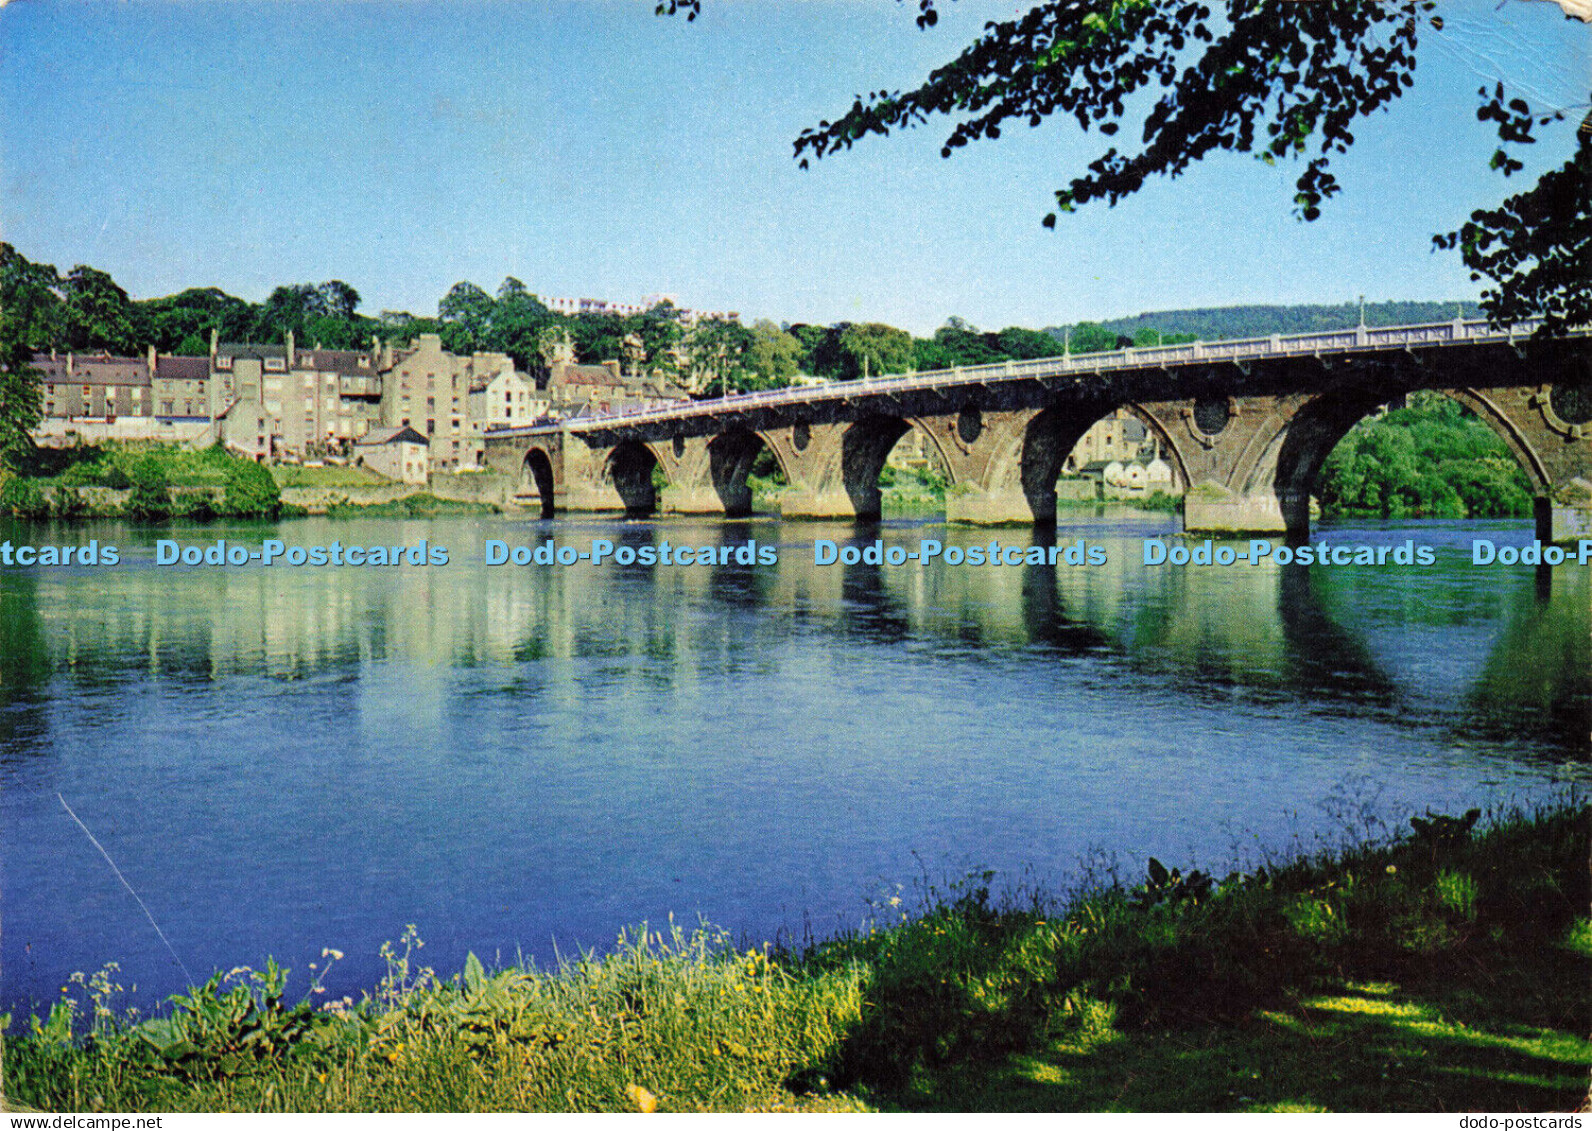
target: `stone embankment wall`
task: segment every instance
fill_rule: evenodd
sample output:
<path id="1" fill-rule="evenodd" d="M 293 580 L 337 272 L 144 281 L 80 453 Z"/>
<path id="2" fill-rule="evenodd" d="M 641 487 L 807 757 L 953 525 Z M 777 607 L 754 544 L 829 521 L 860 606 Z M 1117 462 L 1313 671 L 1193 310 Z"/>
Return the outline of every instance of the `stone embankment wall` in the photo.
<path id="1" fill-rule="evenodd" d="M 323 513 L 334 504 L 370 505 L 392 502 L 422 491 L 412 484 L 394 482 L 364 486 L 299 487 L 282 488 L 282 501 L 302 507 L 311 513 Z M 439 498 L 452 501 L 493 504 L 505 508 L 511 506 L 515 485 L 513 479 L 493 473 L 468 473 L 460 475 L 432 474 L 423 490 Z"/>

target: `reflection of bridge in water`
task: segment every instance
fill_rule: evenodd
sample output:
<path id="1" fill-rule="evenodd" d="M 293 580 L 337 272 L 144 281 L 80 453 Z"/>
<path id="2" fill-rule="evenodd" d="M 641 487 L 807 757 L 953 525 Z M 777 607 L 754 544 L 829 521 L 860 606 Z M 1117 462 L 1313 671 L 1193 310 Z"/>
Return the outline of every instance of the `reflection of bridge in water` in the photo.
<path id="1" fill-rule="evenodd" d="M 399 711 L 405 727 L 441 742 L 459 669 L 497 673 L 479 681 L 519 700 L 527 720 L 592 695 L 596 663 L 604 696 L 641 703 L 712 676 L 775 669 L 792 634 L 817 633 L 846 648 L 912 649 L 953 670 L 1036 650 L 1055 660 L 1031 678 L 1064 680 L 1076 660 L 1109 682 L 1134 681 L 1150 695 L 1188 696 L 1192 702 L 1286 704 L 1402 725 L 1443 725 L 1462 738 L 1583 758 L 1589 722 L 1588 574 L 1569 568 L 1488 576 L 1434 597 L 1427 572 L 1263 566 L 1142 571 L 1118 532 L 1107 565 L 913 568 L 813 565 L 808 525 L 776 566 L 485 568 L 468 544 L 479 528 L 463 523 L 431 530 L 459 552 L 447 573 L 331 570 L 278 575 L 259 568 L 156 576 L 141 569 L 97 578 L 92 593 L 71 576 L 10 570 L 0 583 L 0 739 L 16 750 L 43 743 L 60 720 L 45 706 L 54 698 L 128 686 L 130 669 L 149 680 L 216 692 L 242 678 L 277 686 L 314 684 L 342 704 L 348 726 L 386 731 Z M 606 524 L 601 534 L 633 549 L 671 542 L 725 547 L 780 539 L 778 524 L 761 521 L 714 524 Z M 911 540 L 901 532 L 817 528 L 822 536 L 860 545 Z M 934 534 L 963 547 L 989 539 L 989 534 L 955 529 Z M 1366 628 L 1366 601 L 1401 611 Z M 1035 531 L 1031 544 L 1051 545 L 1048 532 Z"/>
<path id="2" fill-rule="evenodd" d="M 1185 490 L 1184 525 L 1188 531 L 1308 534 L 1310 489 L 1329 452 L 1356 422 L 1388 402 L 1420 389 L 1445 392 L 1484 420 L 1507 444 L 1533 485 L 1538 537 L 1563 540 L 1592 534 L 1592 381 L 1586 332 L 1559 339 L 1530 339 L 1531 324 L 1497 332 L 1478 322 L 1457 322 L 1134 349 L 877 378 L 822 387 L 777 390 L 487 434 L 487 461 L 499 471 L 522 477 L 526 494 L 539 497 L 544 518 L 559 510 L 748 514 L 753 500 L 747 478 L 758 452 L 767 447 L 791 486 L 780 503 L 786 517 L 872 518 L 880 515 L 879 473 L 891 449 L 909 429 L 919 430 L 948 473 L 947 518 L 952 522 L 1050 524 L 1056 520 L 1056 481 L 1067 454 L 1094 422 L 1119 407 L 1129 409 L 1159 438 Z"/>

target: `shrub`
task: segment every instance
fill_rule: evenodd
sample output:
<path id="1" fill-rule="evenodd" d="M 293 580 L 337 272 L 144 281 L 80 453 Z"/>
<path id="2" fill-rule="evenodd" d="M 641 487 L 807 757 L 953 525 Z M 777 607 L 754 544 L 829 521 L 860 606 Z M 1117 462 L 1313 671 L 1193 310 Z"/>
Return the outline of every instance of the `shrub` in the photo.
<path id="1" fill-rule="evenodd" d="M 262 518 L 276 517 L 281 509 L 280 488 L 266 468 L 252 461 L 233 459 L 227 470 L 224 490 L 219 512 L 227 517 Z"/>
<path id="2" fill-rule="evenodd" d="M 51 505 L 37 485 L 32 480 L 13 475 L 0 484 L 0 514 L 9 513 L 17 517 L 33 519 L 48 517 Z"/>
<path id="3" fill-rule="evenodd" d="M 130 471 L 131 491 L 126 504 L 126 513 L 131 518 L 149 521 L 156 521 L 170 517 L 173 510 L 166 475 L 160 463 L 155 459 L 147 457 L 136 462 Z"/>

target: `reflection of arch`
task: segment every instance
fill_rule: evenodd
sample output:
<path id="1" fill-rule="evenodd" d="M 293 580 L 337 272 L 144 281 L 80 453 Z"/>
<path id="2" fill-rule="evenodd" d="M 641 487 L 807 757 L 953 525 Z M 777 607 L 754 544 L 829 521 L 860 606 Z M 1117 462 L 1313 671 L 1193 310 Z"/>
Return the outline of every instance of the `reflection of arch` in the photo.
<path id="1" fill-rule="evenodd" d="M 881 517 L 882 505 L 879 477 L 890 451 L 911 426 L 899 417 L 867 416 L 850 426 L 842 436 L 841 471 L 843 484 L 858 518 L 871 519 Z"/>
<path id="2" fill-rule="evenodd" d="M 540 501 L 540 517 L 546 519 L 554 517 L 554 502 L 555 482 L 551 461 L 546 452 L 539 448 L 532 448 L 527 453 L 522 464 L 522 488 L 527 490 L 533 488 Z"/>
<path id="3" fill-rule="evenodd" d="M 1385 394 L 1359 392 L 1321 395 L 1305 404 L 1268 440 L 1244 484 L 1244 494 L 1274 491 L 1288 532 L 1293 536 L 1307 536 L 1309 529 L 1309 502 L 1319 474 L 1328 456 L 1354 426 L 1386 403 Z M 1470 389 L 1438 390 L 1475 414 L 1498 435 L 1527 475 L 1538 499 L 1548 496 L 1551 482 L 1541 461 L 1520 432 L 1489 398 Z"/>
<path id="4" fill-rule="evenodd" d="M 616 446 L 608 457 L 604 475 L 612 482 L 628 513 L 643 514 L 652 513 L 656 508 L 656 490 L 653 480 L 653 472 L 659 465 L 657 457 L 641 442 L 627 441 Z"/>

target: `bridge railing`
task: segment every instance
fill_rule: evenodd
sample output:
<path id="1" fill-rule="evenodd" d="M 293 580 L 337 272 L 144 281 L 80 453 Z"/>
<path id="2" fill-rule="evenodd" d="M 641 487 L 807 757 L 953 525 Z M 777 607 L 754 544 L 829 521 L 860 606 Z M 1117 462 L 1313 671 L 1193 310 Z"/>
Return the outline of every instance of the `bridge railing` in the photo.
<path id="1" fill-rule="evenodd" d="M 1016 379 L 1194 365 L 1471 342 L 1508 341 L 1529 336 L 1541 321 L 1529 318 L 1505 330 L 1494 330 L 1480 320 L 1314 332 L 1304 334 L 1129 348 L 1114 351 L 1005 362 L 896 375 L 883 375 L 854 381 L 734 394 L 715 399 L 659 406 L 643 404 L 623 405 L 611 411 L 508 432 L 590 431 L 626 424 L 732 414 L 748 410 L 847 400 L 870 394 L 920 391 L 944 386 L 973 385 Z"/>

